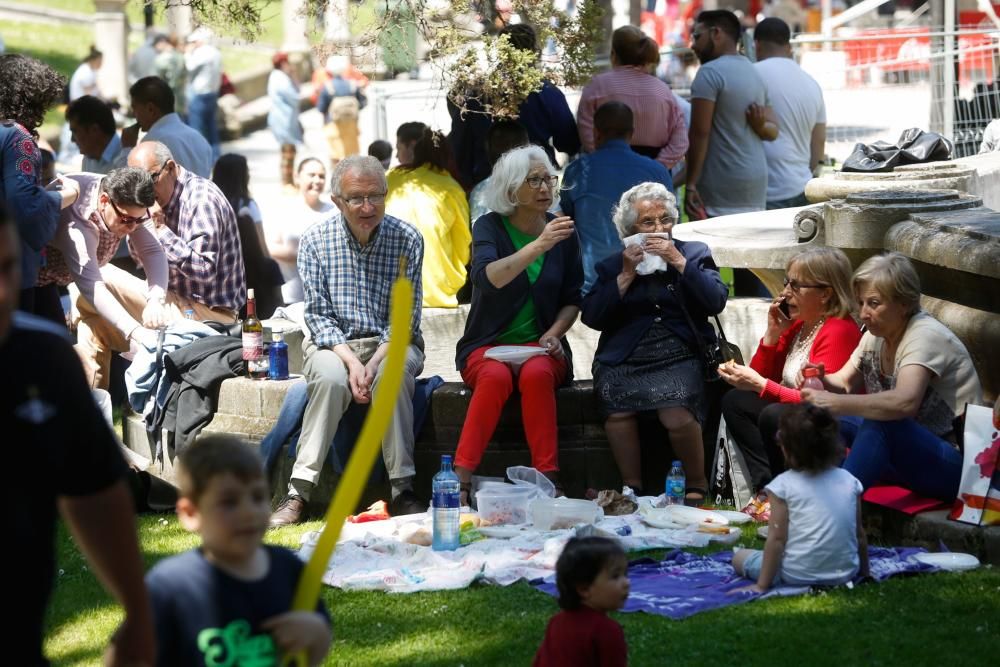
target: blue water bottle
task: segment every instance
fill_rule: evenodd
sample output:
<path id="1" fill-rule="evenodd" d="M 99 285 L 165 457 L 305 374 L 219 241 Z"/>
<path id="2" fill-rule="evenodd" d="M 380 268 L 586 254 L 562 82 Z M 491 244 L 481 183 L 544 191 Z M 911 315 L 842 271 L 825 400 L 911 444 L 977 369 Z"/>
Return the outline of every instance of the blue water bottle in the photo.
<path id="1" fill-rule="evenodd" d="M 681 461 L 675 459 L 667 476 L 665 489 L 666 501 L 668 505 L 683 505 L 686 491 L 686 480 L 685 475 Z"/>
<path id="2" fill-rule="evenodd" d="M 273 332 L 273 341 L 269 348 L 269 378 L 272 380 L 285 380 L 289 378 L 288 365 L 288 346 L 283 340 L 283 335 L 279 332 Z"/>
<path id="3" fill-rule="evenodd" d="M 448 455 L 442 455 L 440 472 L 434 476 L 432 486 L 432 507 L 433 535 L 432 548 L 436 551 L 454 551 L 460 546 L 460 482 L 452 467 L 452 457 Z"/>

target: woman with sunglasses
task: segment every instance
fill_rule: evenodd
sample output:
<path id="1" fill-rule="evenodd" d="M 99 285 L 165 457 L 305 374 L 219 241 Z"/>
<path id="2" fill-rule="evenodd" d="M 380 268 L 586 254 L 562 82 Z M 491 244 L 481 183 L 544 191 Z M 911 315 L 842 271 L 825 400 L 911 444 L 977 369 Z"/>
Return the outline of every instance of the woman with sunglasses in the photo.
<path id="1" fill-rule="evenodd" d="M 854 300 L 850 285 L 851 265 L 845 254 L 839 249 L 818 246 L 798 253 L 786 265 L 785 287 L 769 307 L 767 328 L 749 366 L 721 365 L 718 374 L 735 389 L 722 398 L 722 411 L 730 433 L 746 459 L 753 493 L 761 492 L 774 476 L 785 470 L 785 462 L 775 437 L 779 419 L 787 405 L 801 402 L 802 369 L 807 364 L 822 365 L 831 372 L 837 371 L 846 363 L 861 337 L 861 332 L 853 316 Z"/>
<path id="2" fill-rule="evenodd" d="M 462 503 L 468 503 L 471 479 L 496 428 L 504 405 L 516 385 L 521 395 L 522 416 L 533 467 L 553 481 L 560 496 L 555 390 L 572 378 L 572 358 L 565 335 L 578 316 L 583 278 L 580 244 L 570 217 L 556 217 L 547 212 L 558 189 L 555 170 L 543 149 L 533 145 L 510 150 L 496 162 L 486 193 L 486 202 L 491 211 L 474 225 L 471 277 L 473 288 L 471 305 L 464 334 L 457 344 L 457 368 L 473 393 L 455 456 L 455 469 L 462 485 Z M 528 356 L 518 367 L 485 355 L 496 346 L 522 346 Z"/>
<path id="3" fill-rule="evenodd" d="M 81 194 L 75 203 L 62 211 L 55 236 L 47 247 L 46 262 L 39 275 L 39 285 L 75 285 L 79 293 L 74 305 L 80 319 L 77 325 L 77 348 L 92 387 L 107 389 L 112 352 L 126 352 L 136 345 L 151 349 L 156 347 L 158 329 L 180 315 L 167 301 L 168 267 L 165 251 L 145 223 L 151 219 L 149 209 L 155 203 L 154 186 L 150 175 L 142 169 L 126 167 L 111 171 L 107 176 L 83 173 L 66 176 L 79 186 Z M 145 282 L 109 263 L 126 235 L 131 253 L 145 270 Z M 130 298 L 131 293 L 145 298 Z"/>

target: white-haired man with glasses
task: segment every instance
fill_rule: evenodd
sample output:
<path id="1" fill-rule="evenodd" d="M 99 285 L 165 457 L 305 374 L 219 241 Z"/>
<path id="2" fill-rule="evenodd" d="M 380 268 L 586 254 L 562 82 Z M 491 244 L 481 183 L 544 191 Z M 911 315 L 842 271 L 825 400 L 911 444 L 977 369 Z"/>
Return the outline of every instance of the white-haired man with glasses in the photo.
<path id="1" fill-rule="evenodd" d="M 424 353 L 420 328 L 422 295 L 421 274 L 424 247 L 422 235 L 413 225 L 385 214 L 386 178 L 381 162 L 371 156 L 351 156 L 337 163 L 330 182 L 333 200 L 341 212 L 311 227 L 300 239 L 297 262 L 303 285 L 307 334 L 303 345 L 304 369 L 309 396 L 287 494 L 269 522 L 273 528 L 299 522 L 318 479 L 341 418 L 352 402 L 367 403 L 378 390 L 390 335 L 390 290 L 403 259 L 406 275 L 414 285 L 414 302 L 410 324 L 412 340 L 407 354 L 403 388 L 396 400 L 392 421 L 381 446 L 392 489 L 391 514 L 398 515 L 424 511 L 426 507 L 412 491 L 414 442 L 412 400 L 416 377 L 423 369 Z"/>
<path id="2" fill-rule="evenodd" d="M 91 387 L 106 389 L 112 351 L 124 352 L 130 350 L 130 341 L 140 341 L 148 345 L 156 343 L 156 328 L 165 324 L 170 318 L 166 305 L 168 270 L 166 255 L 153 234 L 143 223 L 150 220 L 150 208 L 155 204 L 153 180 L 144 170 L 135 168 L 120 168 L 105 176 L 88 173 L 72 174 L 66 177 L 79 185 L 80 195 L 74 204 L 62 210 L 56 233 L 46 250 L 46 263 L 40 272 L 38 284 L 66 286 L 72 283 L 77 287 L 76 309 L 80 318 L 78 325 L 78 348 Z M 122 239 L 128 236 L 130 252 L 145 271 L 147 277 L 145 283 L 110 264 Z M 139 283 L 134 290 L 123 292 L 111 286 L 124 281 Z"/>

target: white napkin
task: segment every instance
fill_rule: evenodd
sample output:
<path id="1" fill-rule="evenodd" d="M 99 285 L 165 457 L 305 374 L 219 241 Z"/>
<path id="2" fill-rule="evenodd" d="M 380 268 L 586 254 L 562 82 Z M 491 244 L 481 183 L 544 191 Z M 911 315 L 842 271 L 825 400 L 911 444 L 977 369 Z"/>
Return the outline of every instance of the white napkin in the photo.
<path id="1" fill-rule="evenodd" d="M 658 271 L 668 271 L 668 264 L 663 258 L 649 253 L 644 253 L 643 261 L 636 267 L 636 272 L 640 275 L 648 275 Z M 672 240 L 672 236 L 669 233 L 657 232 L 651 233 L 638 233 L 623 239 L 623 242 L 626 247 L 634 245 L 644 246 L 644 242 L 647 237 L 657 237 Z"/>

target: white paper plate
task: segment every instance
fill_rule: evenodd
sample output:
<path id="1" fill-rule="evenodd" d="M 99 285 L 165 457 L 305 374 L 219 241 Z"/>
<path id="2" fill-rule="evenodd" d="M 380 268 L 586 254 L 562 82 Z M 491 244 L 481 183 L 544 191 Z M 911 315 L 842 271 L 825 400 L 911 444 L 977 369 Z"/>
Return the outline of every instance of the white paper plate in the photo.
<path id="1" fill-rule="evenodd" d="M 920 553 L 912 555 L 910 558 L 919 562 L 935 566 L 947 571 L 960 571 L 969 570 L 977 568 L 980 564 L 979 560 L 973 555 L 965 553 L 944 552 L 940 553 Z"/>
<path id="2" fill-rule="evenodd" d="M 507 526 L 499 525 L 497 526 L 482 526 L 476 529 L 483 535 L 490 538 L 503 539 L 511 539 L 527 532 L 522 528 L 514 526 Z"/>
<path id="3" fill-rule="evenodd" d="M 728 525 L 729 521 L 721 514 L 717 512 L 683 505 L 671 505 L 661 510 L 677 522 L 689 525 L 692 524 L 701 524 Z"/>
<path id="4" fill-rule="evenodd" d="M 698 524 L 719 525 L 728 525 L 729 521 L 723 516 L 717 512 L 679 505 L 674 505 L 663 508 L 643 507 L 640 511 L 643 520 L 652 527 L 676 529 Z"/>
<path id="5" fill-rule="evenodd" d="M 546 349 L 541 347 L 516 345 L 491 347 L 483 357 L 507 363 L 516 364 L 521 364 L 533 357 L 548 353 Z"/>
<path id="6" fill-rule="evenodd" d="M 744 513 L 731 510 L 725 510 L 717 509 L 712 511 L 726 518 L 731 525 L 741 525 L 751 522 L 751 517 Z"/>

